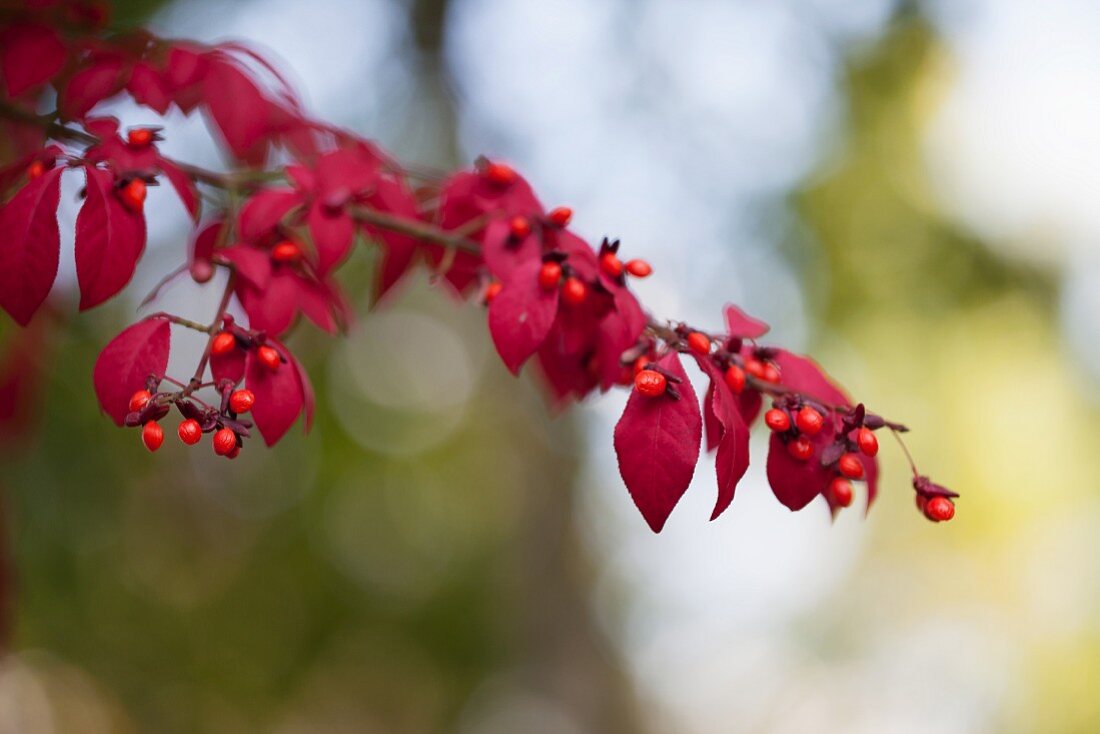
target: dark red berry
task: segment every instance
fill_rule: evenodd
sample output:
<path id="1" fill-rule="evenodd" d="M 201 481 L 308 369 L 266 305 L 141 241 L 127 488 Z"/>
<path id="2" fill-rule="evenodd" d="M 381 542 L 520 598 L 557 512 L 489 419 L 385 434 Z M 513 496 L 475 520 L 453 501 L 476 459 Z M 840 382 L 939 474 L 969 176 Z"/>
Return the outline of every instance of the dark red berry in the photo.
<path id="1" fill-rule="evenodd" d="M 164 436 L 163 428 L 155 421 L 150 421 L 144 424 L 142 432 L 142 440 L 147 449 L 151 452 L 155 452 L 163 444 Z"/>
<path id="2" fill-rule="evenodd" d="M 123 203 L 127 208 L 136 213 L 142 211 L 147 192 L 147 187 L 145 181 L 136 177 L 119 190 L 119 195 Z"/>
<path id="3" fill-rule="evenodd" d="M 231 460 L 237 458 L 241 452 L 241 448 L 239 445 L 235 445 L 227 455 L 226 453 L 226 458 Z"/>
<path id="4" fill-rule="evenodd" d="M 516 172 L 507 164 L 496 162 L 491 162 L 485 168 L 485 175 L 488 180 L 494 184 L 501 186 L 506 186 L 511 184 L 516 180 L 517 176 Z"/>
<path id="5" fill-rule="evenodd" d="M 806 461 L 810 459 L 813 454 L 813 446 L 809 438 L 801 436 L 787 444 L 787 449 L 790 455 L 794 458 L 801 461 Z"/>
<path id="6" fill-rule="evenodd" d="M 631 275 L 635 277 L 642 278 L 648 277 L 652 272 L 652 267 L 647 261 L 640 259 L 634 259 L 627 262 L 625 266 L 626 271 Z"/>
<path id="7" fill-rule="evenodd" d="M 691 350 L 698 354 L 704 355 L 709 354 L 711 347 L 711 340 L 707 335 L 701 332 L 691 332 L 687 337 L 687 344 Z"/>
<path id="8" fill-rule="evenodd" d="M 938 522 L 949 521 L 954 517 L 955 511 L 955 507 L 952 501 L 948 497 L 937 496 L 928 500 L 925 506 L 924 512 L 927 518 L 933 521 Z"/>
<path id="9" fill-rule="evenodd" d="M 128 408 L 130 412 L 136 412 L 142 410 L 147 404 L 152 397 L 151 393 L 147 390 L 142 389 L 132 394 L 129 400 Z"/>
<path id="10" fill-rule="evenodd" d="M 857 443 L 861 452 L 870 457 L 873 457 L 877 455 L 879 448 L 878 440 L 873 431 L 865 427 L 861 427 L 858 431 L 857 436 Z"/>
<path id="11" fill-rule="evenodd" d="M 560 282 L 562 274 L 562 269 L 559 263 L 552 261 L 543 263 L 538 276 L 540 287 L 546 290 L 553 290 L 557 288 Z"/>
<path id="12" fill-rule="evenodd" d="M 231 394 L 229 402 L 230 408 L 237 414 L 248 412 L 255 403 L 255 396 L 250 390 L 244 389 L 240 389 Z"/>
<path id="13" fill-rule="evenodd" d="M 829 491 L 833 504 L 842 507 L 847 507 L 851 504 L 853 497 L 853 489 L 850 482 L 842 478 L 837 477 L 832 480 L 830 484 Z"/>
<path id="14" fill-rule="evenodd" d="M 298 245 L 294 242 L 289 240 L 284 240 L 276 245 L 271 251 L 271 256 L 272 260 L 278 263 L 287 264 L 293 263 L 300 259 L 302 252 Z"/>
<path id="15" fill-rule="evenodd" d="M 154 131 L 146 128 L 138 128 L 128 131 L 127 139 L 129 144 L 136 147 L 145 147 L 151 144 L 154 139 Z"/>
<path id="16" fill-rule="evenodd" d="M 30 179 L 35 179 L 40 177 L 47 171 L 46 165 L 41 161 L 34 161 L 29 166 L 27 170 L 27 174 Z"/>
<path id="17" fill-rule="evenodd" d="M 577 306 L 584 302 L 587 296 L 588 289 L 584 282 L 577 278 L 573 277 L 569 277 L 565 281 L 562 287 L 562 299 L 568 305 L 573 306 Z"/>
<path id="18" fill-rule="evenodd" d="M 772 363 L 768 362 L 763 363 L 763 370 L 760 377 L 764 382 L 773 383 L 778 383 L 780 380 L 780 373 L 778 367 Z"/>
<path id="19" fill-rule="evenodd" d="M 620 259 L 612 252 L 605 252 L 600 258 L 599 264 L 603 273 L 612 278 L 618 278 L 623 272 L 624 266 Z"/>
<path id="20" fill-rule="evenodd" d="M 569 207 L 562 206 L 551 210 L 547 216 L 550 223 L 558 227 L 565 227 L 571 220 L 573 212 Z"/>
<path id="21" fill-rule="evenodd" d="M 637 373 L 634 379 L 634 384 L 639 393 L 647 397 L 656 397 L 664 394 L 667 387 L 667 380 L 665 376 L 658 372 L 648 369 L 643 369 Z"/>
<path id="22" fill-rule="evenodd" d="M 784 411 L 776 408 L 772 408 L 766 412 L 764 419 L 766 424 L 771 431 L 780 432 L 787 431 L 790 427 L 790 420 L 788 414 Z"/>
<path id="23" fill-rule="evenodd" d="M 259 347 L 257 351 L 257 357 L 261 363 L 270 370 L 275 371 L 280 367 L 282 360 L 277 350 L 269 346 L 264 345 Z"/>
<path id="24" fill-rule="evenodd" d="M 762 379 L 765 372 L 765 366 L 763 362 L 754 358 L 745 359 L 744 366 L 744 371 L 751 376 L 758 379 Z"/>
<path id="25" fill-rule="evenodd" d="M 201 440 L 202 432 L 201 427 L 198 421 L 194 419 L 186 419 L 179 424 L 177 432 L 182 442 L 188 445 L 193 445 Z"/>
<path id="26" fill-rule="evenodd" d="M 736 365 L 731 365 L 726 371 L 724 377 L 726 383 L 734 394 L 740 394 L 744 389 L 746 381 L 746 376 L 744 371 Z"/>
<path id="27" fill-rule="evenodd" d="M 809 406 L 805 406 L 796 414 L 796 425 L 801 432 L 808 435 L 815 435 L 820 432 L 824 425 L 824 418 L 817 410 Z"/>
<path id="28" fill-rule="evenodd" d="M 503 284 L 498 281 L 493 281 L 486 286 L 483 297 L 484 303 L 489 304 L 500 293 L 503 288 Z"/>
<path id="29" fill-rule="evenodd" d="M 837 462 L 837 468 L 842 475 L 850 479 L 861 479 L 864 475 L 864 467 L 858 455 L 850 452 L 842 455 Z"/>
<path id="30" fill-rule="evenodd" d="M 521 240 L 527 237 L 531 232 L 531 225 L 527 217 L 517 215 L 510 220 L 510 234 L 514 239 Z"/>
<path id="31" fill-rule="evenodd" d="M 237 437 L 233 430 L 228 428 L 222 428 L 215 433 L 212 441 L 214 452 L 218 455 L 224 456 L 229 454 L 233 449 L 237 447 Z"/>

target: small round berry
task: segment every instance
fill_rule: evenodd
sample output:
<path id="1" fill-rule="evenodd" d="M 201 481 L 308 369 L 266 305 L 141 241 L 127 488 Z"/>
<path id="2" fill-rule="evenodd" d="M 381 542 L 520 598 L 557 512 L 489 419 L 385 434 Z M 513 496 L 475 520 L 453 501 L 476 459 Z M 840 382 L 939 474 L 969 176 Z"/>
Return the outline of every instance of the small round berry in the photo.
<path id="1" fill-rule="evenodd" d="M 599 262 L 601 270 L 604 274 L 612 278 L 618 278 L 623 272 L 624 266 L 620 259 L 612 252 L 606 252 L 600 256 Z"/>
<path id="2" fill-rule="evenodd" d="M 189 268 L 190 275 L 195 282 L 200 284 L 208 282 L 214 276 L 214 267 L 208 260 L 196 259 L 191 264 Z"/>
<path id="3" fill-rule="evenodd" d="M 646 356 L 642 356 L 637 358 L 633 364 L 633 371 L 635 375 L 642 371 L 646 369 L 650 363 L 650 359 Z"/>
<path id="4" fill-rule="evenodd" d="M 177 431 L 179 437 L 182 442 L 187 445 L 193 445 L 197 443 L 201 440 L 202 432 L 201 427 L 198 421 L 194 419 L 186 419 L 179 424 Z"/>
<path id="5" fill-rule="evenodd" d="M 292 241 L 288 240 L 284 240 L 276 245 L 271 251 L 271 259 L 275 262 L 285 264 L 293 263 L 300 259 L 302 252 L 298 245 Z"/>
<path id="6" fill-rule="evenodd" d="M 130 412 L 136 412 L 142 410 L 148 403 L 152 396 L 150 392 L 147 390 L 142 389 L 132 394 L 129 400 L 128 408 Z"/>
<path id="7" fill-rule="evenodd" d="M 744 363 L 744 371 L 754 378 L 763 379 L 765 371 L 765 364 L 760 360 L 753 358 L 747 358 Z"/>
<path id="8" fill-rule="evenodd" d="M 763 363 L 763 370 L 760 379 L 769 383 L 779 383 L 780 379 L 780 373 L 778 367 L 772 363 L 768 362 Z"/>
<path id="9" fill-rule="evenodd" d="M 562 268 L 559 263 L 552 261 L 548 261 L 543 264 L 539 272 L 538 278 L 540 287 L 545 290 L 553 290 L 557 288 L 560 282 L 562 274 Z"/>
<path id="10" fill-rule="evenodd" d="M 517 175 L 513 168 L 504 163 L 496 162 L 490 162 L 485 168 L 484 173 L 487 179 L 492 183 L 499 186 L 506 186 L 511 184 L 516 180 Z"/>
<path id="11" fill-rule="evenodd" d="M 649 369 L 643 369 L 637 373 L 634 379 L 634 384 L 639 393 L 647 397 L 657 397 L 665 393 L 667 386 L 667 379 L 663 374 Z"/>
<path id="12" fill-rule="evenodd" d="M 787 444 L 787 450 L 792 457 L 800 461 L 808 461 L 813 454 L 813 446 L 809 438 L 801 436 Z"/>
<path id="13" fill-rule="evenodd" d="M 486 286 L 483 297 L 484 304 L 489 304 L 500 293 L 503 288 L 503 284 L 498 281 L 493 281 Z"/>
<path id="14" fill-rule="evenodd" d="M 233 334 L 226 331 L 222 331 L 216 335 L 211 345 L 211 354 L 215 356 L 224 356 L 233 351 L 237 345 L 237 341 Z"/>
<path id="15" fill-rule="evenodd" d="M 163 428 L 155 421 L 149 421 L 143 425 L 142 436 L 142 440 L 147 449 L 151 452 L 155 452 L 163 444 L 164 436 Z"/>
<path id="16" fill-rule="evenodd" d="M 790 420 L 788 414 L 784 411 L 776 408 L 772 408 L 766 412 L 764 417 L 765 423 L 770 430 L 777 432 L 782 432 L 787 431 L 790 427 Z"/>
<path id="17" fill-rule="evenodd" d="M 634 259 L 627 262 L 625 266 L 626 271 L 631 275 L 638 278 L 644 278 L 649 276 L 653 271 L 652 267 L 646 260 L 640 259 Z"/>
<path id="18" fill-rule="evenodd" d="M 931 520 L 938 522 L 948 521 L 952 519 L 955 513 L 955 507 L 952 501 L 946 497 L 938 496 L 927 500 L 924 510 L 925 515 Z"/>
<path id="19" fill-rule="evenodd" d="M 241 451 L 241 447 L 239 445 L 235 445 L 230 451 L 230 452 L 226 454 L 226 458 L 231 460 L 236 459 L 239 455 Z"/>
<path id="20" fill-rule="evenodd" d="M 744 389 L 746 381 L 746 376 L 744 371 L 736 365 L 730 365 L 724 375 L 725 382 L 734 394 L 740 394 Z"/>
<path id="21" fill-rule="evenodd" d="M 696 331 L 690 333 L 687 337 L 687 344 L 691 350 L 698 354 L 704 355 L 709 354 L 711 347 L 711 339 L 704 333 Z"/>
<path id="22" fill-rule="evenodd" d="M 218 455 L 224 456 L 230 453 L 233 449 L 237 447 L 237 437 L 234 431 L 229 428 L 222 428 L 214 434 L 212 442 L 214 452 Z"/>
<path id="23" fill-rule="evenodd" d="M 845 453 L 838 460 L 837 467 L 841 474 L 850 479 L 861 479 L 864 475 L 864 467 L 857 454 L 851 453 Z"/>
<path id="24" fill-rule="evenodd" d="M 562 289 L 562 299 L 568 305 L 573 306 L 577 306 L 584 302 L 587 296 L 588 289 L 584 282 L 577 278 L 573 277 L 568 277 L 564 282 Z"/>
<path id="25" fill-rule="evenodd" d="M 134 178 L 119 190 L 119 195 L 125 206 L 134 212 L 138 212 L 142 211 L 147 192 L 147 186 L 145 181 L 140 178 Z"/>
<path id="26" fill-rule="evenodd" d="M 562 206 L 551 210 L 547 216 L 549 222 L 555 226 L 560 227 L 564 227 L 568 225 L 571 220 L 573 212 L 569 207 Z"/>
<path id="27" fill-rule="evenodd" d="M 230 397 L 229 404 L 231 409 L 237 414 L 248 412 L 255 403 L 255 397 L 252 391 L 245 389 L 241 389 L 233 392 Z"/>
<path id="28" fill-rule="evenodd" d="M 44 175 L 47 169 L 45 164 L 41 161 L 36 160 L 30 164 L 27 170 L 27 174 L 30 179 L 36 179 Z"/>
<path id="29" fill-rule="evenodd" d="M 154 139 L 154 132 L 147 128 L 137 128 L 128 131 L 127 138 L 130 145 L 137 147 L 145 147 L 151 144 Z"/>
<path id="30" fill-rule="evenodd" d="M 870 457 L 873 457 L 877 455 L 879 448 L 878 440 L 873 431 L 865 427 L 861 427 L 857 433 L 857 443 L 861 452 Z"/>
<path id="31" fill-rule="evenodd" d="M 510 231 L 511 237 L 517 240 L 522 240 L 531 234 L 531 224 L 527 217 L 521 215 L 517 215 L 510 220 Z"/>
<path id="32" fill-rule="evenodd" d="M 842 478 L 837 477 L 832 480 L 829 487 L 829 494 L 834 504 L 840 507 L 849 507 L 853 498 L 853 489 L 850 482 Z"/>
<path id="33" fill-rule="evenodd" d="M 804 406 L 796 416 L 796 425 L 801 432 L 808 435 L 815 435 L 821 431 L 824 425 L 824 418 L 817 410 L 809 406 Z"/>
<path id="34" fill-rule="evenodd" d="M 259 347 L 257 351 L 257 357 L 262 364 L 272 371 L 277 370 L 281 364 L 281 358 L 277 350 L 269 346 L 264 345 Z"/>

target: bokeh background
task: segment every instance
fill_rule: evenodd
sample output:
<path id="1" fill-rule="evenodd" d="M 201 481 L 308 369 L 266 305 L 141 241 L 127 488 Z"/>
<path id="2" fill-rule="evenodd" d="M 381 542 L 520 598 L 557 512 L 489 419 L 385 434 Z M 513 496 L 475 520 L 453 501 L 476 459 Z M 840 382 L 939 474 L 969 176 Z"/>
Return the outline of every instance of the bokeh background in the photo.
<path id="1" fill-rule="evenodd" d="M 758 457 L 727 515 L 708 524 L 713 488 L 708 461 L 661 536 L 649 532 L 617 478 L 610 434 L 625 397 L 616 393 L 554 417 L 531 379 L 512 380 L 493 356 L 480 307 L 455 305 L 421 274 L 393 305 L 369 311 L 370 259 L 362 254 L 344 271 L 362 316 L 347 340 L 330 340 L 304 327 L 293 337 L 321 396 L 316 429 L 268 451 L 255 447 L 230 464 L 170 440 L 155 457 L 97 413 L 89 379 L 95 355 L 160 275 L 181 261 L 188 221 L 168 190 L 151 190 L 151 246 L 126 299 L 76 317 L 64 262 L 57 322 L 41 334 L 42 382 L 30 438 L 6 439 L 1 461 L 5 569 L 15 582 L 10 653 L 0 660 L 0 733 L 64 732 L 454 732 L 462 734 L 629 732 L 1100 732 L 1100 453 L 1097 446 L 1100 346 L 1100 6 L 1090 0 L 794 0 L 723 2 L 699 0 L 204 0 L 121 4 L 118 24 L 148 23 L 162 35 L 247 40 L 278 60 L 317 114 L 376 138 L 404 159 L 450 168 L 485 153 L 513 161 L 550 203 L 572 205 L 581 234 L 617 236 L 658 271 L 637 288 L 654 312 L 717 328 L 727 299 L 772 322 L 776 341 L 815 353 L 844 384 L 882 413 L 907 421 L 921 467 L 963 493 L 955 521 L 935 527 L 916 513 L 902 456 L 884 444 L 884 488 L 870 517 L 849 510 L 833 525 L 823 504 L 793 515 L 771 498 Z M 166 153 L 212 167 L 221 163 L 199 119 L 169 118 Z M 175 285 L 155 307 L 208 317 L 219 289 Z M 122 103 L 103 106 L 129 125 L 155 121 L 148 112 Z M 177 335 L 172 362 L 185 366 L 200 346 Z M 65 224 L 74 219 L 76 189 L 63 193 Z"/>

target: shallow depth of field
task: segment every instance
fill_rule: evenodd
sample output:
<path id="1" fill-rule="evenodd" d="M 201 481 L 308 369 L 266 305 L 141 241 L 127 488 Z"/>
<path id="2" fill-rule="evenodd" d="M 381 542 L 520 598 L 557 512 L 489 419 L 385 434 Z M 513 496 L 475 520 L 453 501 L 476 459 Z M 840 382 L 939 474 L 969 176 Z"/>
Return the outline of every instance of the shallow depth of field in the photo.
<path id="1" fill-rule="evenodd" d="M 832 524 L 822 499 L 794 515 L 775 501 L 763 477 L 764 439 L 728 513 L 711 524 L 713 462 L 702 460 L 693 486 L 659 536 L 648 530 L 618 478 L 610 435 L 626 395 L 620 391 L 554 416 L 531 378 L 512 379 L 493 353 L 481 307 L 451 301 L 422 272 L 392 305 L 369 310 L 370 259 L 361 247 L 343 274 L 361 317 L 346 339 L 331 339 L 303 323 L 291 338 L 319 393 L 316 427 L 266 451 L 257 440 L 233 463 L 170 438 L 155 456 L 98 412 L 90 381 L 93 359 L 159 277 L 181 261 L 188 218 L 166 186 L 149 192 L 149 249 L 125 295 L 107 307 L 76 314 L 72 258 L 63 251 L 58 330 L 45 335 L 35 430 L 17 441 L 0 436 L 4 564 L 16 579 L 13 650 L 0 660 L 0 734 L 143 732 L 401 733 L 808 732 L 1094 732 L 1100 730 L 1100 433 L 1100 7 L 1087 0 L 783 0 L 779 2 L 412 0 L 186 0 L 172 3 L 122 3 L 118 23 L 146 23 L 165 36 L 247 40 L 276 60 L 318 115 L 376 138 L 403 159 L 448 169 L 487 153 L 515 163 L 550 205 L 572 205 L 576 230 L 592 241 L 611 234 L 657 271 L 635 289 L 653 312 L 717 328 L 727 300 L 772 323 L 771 341 L 812 353 L 855 395 L 914 429 L 909 443 L 923 469 L 962 493 L 955 520 L 937 527 L 915 510 L 904 458 L 884 433 L 880 496 L 868 517 L 852 508 Z M 165 154 L 211 167 L 221 165 L 200 120 L 175 115 L 166 128 Z M 208 317 L 221 289 L 179 282 L 153 308 Z M 149 111 L 119 101 L 97 108 L 131 125 L 156 121 Z M 62 191 L 63 248 L 71 246 L 77 183 Z M 192 365 L 203 341 L 180 333 L 171 365 Z M 15 328 L 2 316 L 0 340 Z"/>

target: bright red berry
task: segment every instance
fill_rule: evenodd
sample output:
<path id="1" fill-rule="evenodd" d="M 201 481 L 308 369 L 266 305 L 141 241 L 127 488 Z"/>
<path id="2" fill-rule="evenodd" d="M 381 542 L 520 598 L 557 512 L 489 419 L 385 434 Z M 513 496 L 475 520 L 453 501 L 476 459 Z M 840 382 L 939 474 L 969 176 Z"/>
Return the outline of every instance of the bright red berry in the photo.
<path id="1" fill-rule="evenodd" d="M 955 511 L 955 507 L 952 501 L 946 497 L 939 496 L 929 499 L 925 505 L 924 510 L 925 515 L 931 520 L 937 522 L 949 521 L 954 517 Z"/>
<path id="2" fill-rule="evenodd" d="M 509 165 L 499 162 L 491 162 L 486 165 L 484 172 L 487 179 L 494 184 L 501 186 L 506 186 L 511 184 L 516 180 L 517 176 L 516 172 Z"/>
<path id="3" fill-rule="evenodd" d="M 635 277 L 642 278 L 648 277 L 653 271 L 652 266 L 646 261 L 642 259 L 634 259 L 627 262 L 625 266 L 626 271 L 631 275 Z"/>
<path id="4" fill-rule="evenodd" d="M 137 128 L 128 131 L 127 139 L 130 145 L 138 147 L 145 147 L 151 144 L 154 139 L 154 132 L 146 128 Z"/>
<path id="5" fill-rule="evenodd" d="M 787 449 L 790 455 L 794 458 L 801 461 L 806 461 L 810 459 L 813 453 L 813 446 L 809 438 L 801 436 L 787 444 Z"/>
<path id="6" fill-rule="evenodd" d="M 149 421 L 143 425 L 142 436 L 142 440 L 147 449 L 151 452 L 155 452 L 163 444 L 164 436 L 163 428 L 155 421 Z"/>
<path id="7" fill-rule="evenodd" d="M 295 242 L 288 240 L 284 240 L 276 245 L 271 251 L 271 256 L 272 260 L 278 263 L 288 264 L 298 261 L 302 254 L 301 250 Z"/>
<path id="8" fill-rule="evenodd" d="M 760 375 L 760 379 L 769 383 L 778 383 L 780 380 L 780 372 L 777 366 L 767 361 L 763 366 L 762 374 Z"/>
<path id="9" fill-rule="evenodd" d="M 255 403 L 255 396 L 250 390 L 244 389 L 233 391 L 230 397 L 229 404 L 231 409 L 237 414 L 248 412 Z"/>
<path id="10" fill-rule="evenodd" d="M 746 376 L 744 371 L 736 365 L 730 365 L 724 375 L 725 382 L 734 394 L 740 394 L 744 389 L 746 381 Z"/>
<path id="11" fill-rule="evenodd" d="M 573 212 L 569 207 L 562 206 L 551 210 L 547 216 L 550 223 L 558 227 L 564 227 L 568 225 L 571 220 Z"/>
<path id="12" fill-rule="evenodd" d="M 142 410 L 148 403 L 152 396 L 148 390 L 141 389 L 131 395 L 128 406 L 130 412 L 136 412 Z"/>
<path id="13" fill-rule="evenodd" d="M 820 432 L 824 425 L 824 418 L 817 410 L 809 406 L 805 406 L 796 414 L 796 425 L 801 432 L 808 435 L 815 435 Z"/>
<path id="14" fill-rule="evenodd" d="M 40 177 L 45 173 L 47 169 L 45 165 L 42 161 L 34 161 L 29 166 L 27 170 L 27 174 L 30 179 L 35 179 Z"/>
<path id="15" fill-rule="evenodd" d="M 194 419 L 186 419 L 179 424 L 177 431 L 178 435 L 182 442 L 188 445 L 193 445 L 201 440 L 202 432 L 201 427 L 198 421 Z"/>
<path id="16" fill-rule="evenodd" d="M 587 296 L 588 289 L 584 282 L 577 278 L 573 277 L 568 277 L 565 281 L 562 287 L 562 299 L 568 305 L 573 306 L 577 306 L 584 302 Z"/>
<path id="17" fill-rule="evenodd" d="M 513 238 L 517 240 L 521 240 L 527 237 L 531 232 L 531 224 L 527 217 L 521 215 L 517 215 L 510 220 L 510 233 Z"/>
<path id="18" fill-rule="evenodd" d="M 125 206 L 134 212 L 141 212 L 146 198 L 147 190 L 146 182 L 140 178 L 134 178 L 119 190 L 119 195 Z"/>
<path id="19" fill-rule="evenodd" d="M 705 334 L 701 332 L 691 332 L 687 337 L 687 343 L 690 349 L 698 354 L 704 355 L 709 354 L 711 347 L 711 339 Z"/>
<path id="20" fill-rule="evenodd" d="M 845 453 L 838 460 L 837 467 L 841 474 L 850 479 L 861 479 L 864 475 L 864 468 L 862 463 L 857 454 L 851 453 Z"/>
<path id="21" fill-rule="evenodd" d="M 599 264 L 603 273 L 612 278 L 617 278 L 622 274 L 624 267 L 620 259 L 613 252 L 606 252 L 600 256 Z"/>
<path id="22" fill-rule="evenodd" d="M 870 457 L 876 456 L 878 452 L 879 446 L 877 438 L 871 430 L 865 427 L 861 427 L 857 433 L 857 443 L 861 452 Z"/>
<path id="23" fill-rule="evenodd" d="M 237 437 L 234 431 L 229 428 L 222 428 L 215 433 L 212 441 L 214 452 L 218 455 L 224 456 L 229 454 L 233 449 L 237 447 Z"/>
<path id="24" fill-rule="evenodd" d="M 282 360 L 277 350 L 269 346 L 264 345 L 259 347 L 257 351 L 257 357 L 261 363 L 270 370 L 275 371 L 280 367 Z"/>
<path id="25" fill-rule="evenodd" d="M 223 331 L 216 335 L 211 345 L 211 354 L 215 356 L 223 356 L 229 353 L 235 349 L 237 344 L 236 339 L 233 334 Z"/>
<path id="26" fill-rule="evenodd" d="M 764 417 L 765 423 L 771 431 L 780 432 L 787 431 L 790 427 L 790 420 L 788 414 L 784 411 L 776 408 L 772 408 L 766 412 Z"/>
<path id="27" fill-rule="evenodd" d="M 758 379 L 762 379 L 765 372 L 765 366 L 763 362 L 754 358 L 747 358 L 744 363 L 744 371 L 749 375 Z"/>
<path id="28" fill-rule="evenodd" d="M 488 304 L 500 293 L 503 288 L 503 284 L 498 281 L 493 281 L 486 286 L 483 297 L 484 303 Z"/>
<path id="29" fill-rule="evenodd" d="M 634 384 L 639 393 L 647 397 L 656 397 L 664 394 L 667 387 L 667 379 L 663 374 L 649 369 L 643 369 L 637 373 L 634 380 Z"/>
<path id="30" fill-rule="evenodd" d="M 557 288 L 560 282 L 562 274 L 562 268 L 559 263 L 552 261 L 543 263 L 538 276 L 540 287 L 545 290 L 553 290 Z"/>
<path id="31" fill-rule="evenodd" d="M 838 506 L 843 507 L 847 507 L 851 504 L 853 497 L 853 489 L 850 482 L 842 478 L 837 477 L 830 482 L 829 493 L 833 503 Z"/>

